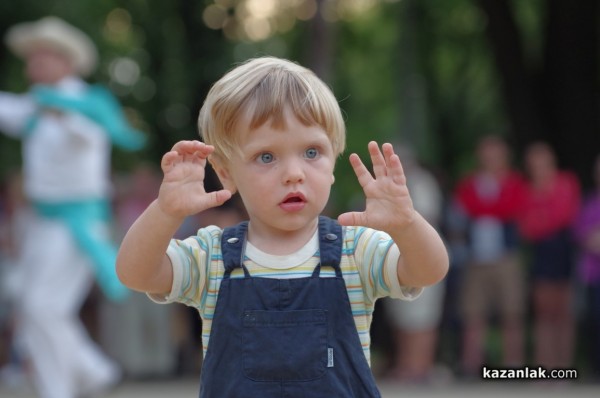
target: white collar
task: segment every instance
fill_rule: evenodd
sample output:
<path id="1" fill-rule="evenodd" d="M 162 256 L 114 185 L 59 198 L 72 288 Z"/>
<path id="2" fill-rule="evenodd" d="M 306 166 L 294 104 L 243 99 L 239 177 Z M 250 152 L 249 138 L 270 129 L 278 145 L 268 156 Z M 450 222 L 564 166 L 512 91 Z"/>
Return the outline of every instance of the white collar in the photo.
<path id="1" fill-rule="evenodd" d="M 249 242 L 246 242 L 245 256 L 261 266 L 273 269 L 290 269 L 298 266 L 306 262 L 319 250 L 318 227 L 309 241 L 305 245 L 295 252 L 287 255 L 275 255 L 264 252 L 253 245 Z"/>

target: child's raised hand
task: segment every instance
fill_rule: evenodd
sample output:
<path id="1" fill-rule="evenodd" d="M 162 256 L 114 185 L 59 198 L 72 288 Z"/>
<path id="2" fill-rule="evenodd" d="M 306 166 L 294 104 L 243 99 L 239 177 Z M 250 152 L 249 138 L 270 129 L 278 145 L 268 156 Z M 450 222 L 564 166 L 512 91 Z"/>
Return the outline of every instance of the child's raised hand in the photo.
<path id="1" fill-rule="evenodd" d="M 172 150 L 164 155 L 161 162 L 161 167 L 164 175 L 159 193 L 158 202 L 162 211 L 173 217 L 181 218 L 198 213 L 209 208 L 219 206 L 231 197 L 231 193 L 227 190 L 221 190 L 208 193 L 204 189 L 205 168 L 208 156 L 214 151 L 214 147 L 198 141 L 180 141 L 173 146 Z"/>
<path id="2" fill-rule="evenodd" d="M 352 225 L 363 226 L 387 232 L 397 231 L 411 224 L 415 217 L 415 212 L 406 183 L 406 178 L 398 155 L 394 153 L 392 145 L 388 143 L 383 144 L 381 152 L 377 143 L 373 141 L 368 144 L 368 148 L 373 166 L 374 178 L 365 166 L 357 154 L 350 155 L 350 162 L 366 197 L 366 207 L 364 212 L 350 212 L 341 214 L 338 218 L 340 224 L 348 226 Z"/>

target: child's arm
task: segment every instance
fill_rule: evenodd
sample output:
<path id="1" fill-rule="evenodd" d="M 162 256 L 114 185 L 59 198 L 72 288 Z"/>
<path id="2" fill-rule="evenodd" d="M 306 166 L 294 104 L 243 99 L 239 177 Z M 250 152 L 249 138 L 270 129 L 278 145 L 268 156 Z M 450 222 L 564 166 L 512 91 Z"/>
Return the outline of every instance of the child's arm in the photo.
<path id="1" fill-rule="evenodd" d="M 132 289 L 150 293 L 165 294 L 170 293 L 173 277 L 172 267 L 166 252 L 170 240 L 187 216 L 198 213 L 209 208 L 220 205 L 231 197 L 231 192 L 224 190 L 207 193 L 204 188 L 205 167 L 207 158 L 214 148 L 197 141 L 182 141 L 175 144 L 171 151 L 164 155 L 161 164 L 164 175 L 158 197 L 144 212 L 131 227 L 124 238 L 119 251 L 116 264 L 118 276 L 124 284 Z"/>
<path id="2" fill-rule="evenodd" d="M 341 225 L 359 225 L 383 231 L 390 235 L 398 247 L 401 253 L 398 263 L 398 278 L 401 286 L 419 287 L 438 283 L 447 273 L 449 261 L 445 246 L 441 238 L 434 228 L 418 213 L 414 209 L 406 183 L 406 179 L 399 157 L 395 154 L 391 144 L 383 144 L 381 153 L 377 142 L 370 142 L 368 146 L 373 165 L 374 178 L 356 154 L 350 155 L 350 161 L 366 196 L 366 208 L 364 212 L 352 212 L 341 214 L 338 219 Z"/>

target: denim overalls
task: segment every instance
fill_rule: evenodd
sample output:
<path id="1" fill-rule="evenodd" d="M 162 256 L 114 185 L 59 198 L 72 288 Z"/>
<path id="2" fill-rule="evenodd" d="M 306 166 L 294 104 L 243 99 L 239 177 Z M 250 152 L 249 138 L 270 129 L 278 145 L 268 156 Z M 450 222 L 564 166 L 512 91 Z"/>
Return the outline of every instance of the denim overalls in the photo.
<path id="1" fill-rule="evenodd" d="M 221 283 L 214 316 L 208 349 L 202 370 L 200 398 L 244 398 L 299 397 L 321 398 L 344 397 L 380 397 L 361 345 L 351 310 L 345 283 L 340 268 L 342 241 L 342 229 L 338 223 L 326 217 L 319 217 L 320 264 L 315 269 L 311 277 L 292 279 L 253 278 L 242 263 L 248 222 L 224 230 L 222 238 L 222 250 L 225 272 Z M 337 277 L 320 277 L 321 266 L 333 267 Z M 245 277 L 230 279 L 231 272 L 238 267 L 242 267 Z"/>

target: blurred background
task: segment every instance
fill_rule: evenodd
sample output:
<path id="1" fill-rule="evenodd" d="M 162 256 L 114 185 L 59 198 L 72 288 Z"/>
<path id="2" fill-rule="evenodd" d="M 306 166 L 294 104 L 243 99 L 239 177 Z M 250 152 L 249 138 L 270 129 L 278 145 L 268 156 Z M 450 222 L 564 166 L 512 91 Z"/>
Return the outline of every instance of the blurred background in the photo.
<path id="1" fill-rule="evenodd" d="M 390 141 L 407 149 L 406 155 L 434 178 L 441 199 L 434 223 L 448 241 L 452 257 L 451 270 L 437 302 L 423 311 L 440 314 L 433 321 L 435 336 L 426 341 L 423 350 L 432 350 L 433 363 L 423 365 L 427 370 L 401 370 L 403 336 L 393 310 L 384 310 L 385 302 L 378 303 L 373 322 L 373 371 L 385 381 L 424 384 L 470 380 L 463 363 L 464 324 L 458 304 L 465 261 L 458 240 L 454 240 L 450 211 L 457 182 L 477 167 L 476 144 L 490 134 L 501 136 L 509 145 L 512 166 L 526 174 L 524 155 L 530 142 L 545 141 L 553 150 L 558 168 L 572 172 L 579 182 L 583 200 L 595 191 L 594 162 L 600 151 L 600 6 L 596 0 L 185 0 L 156 1 L 140 0 L 38 1 L 0 2 L 0 37 L 12 24 L 57 15 L 86 32 L 99 48 L 101 63 L 90 81 L 105 84 L 117 95 L 133 125 L 146 133 L 150 143 L 143 151 L 132 154 L 113 149 L 115 193 L 115 237 L 119 240 L 138 213 L 155 197 L 160 178 L 160 158 L 177 140 L 197 138 L 196 117 L 209 87 L 235 64 L 255 56 L 270 55 L 292 59 L 312 69 L 334 90 L 347 122 L 347 151 L 337 164 L 335 185 L 328 212 L 334 215 L 360 205 L 362 193 L 346 158 L 351 151 L 364 155 L 369 140 Z M 135 295 L 123 306 L 107 303 L 95 291 L 81 311 L 92 336 L 121 363 L 128 378 L 135 379 L 197 375 L 201 366 L 200 321 L 194 312 L 182 306 L 156 306 L 141 295 Z M 580 371 L 580 380 L 598 382 L 594 353 L 599 338 L 595 328 L 600 302 L 588 299 L 593 287 L 577 276 L 578 246 L 574 240 L 572 287 L 568 305 L 574 320 L 572 367 Z M 12 202 L 18 201 L 18 170 L 21 164 L 20 143 L 0 134 L 0 163 L 2 236 L 9 235 Z M 22 63 L 3 44 L 0 48 L 0 91 L 26 92 Z M 484 346 L 485 363 L 502 366 L 503 339 L 498 314 L 490 311 Z M 526 362 L 534 364 L 533 306 L 526 276 L 523 335 Z M 194 216 L 182 229 L 181 236 L 188 236 L 202 225 L 234 222 L 239 214 L 223 213 Z M 12 363 L 9 308 L 3 305 L 1 318 L 0 366 Z M 529 268 L 530 248 L 524 241 L 519 247 L 523 271 Z M 3 258 L 10 258 L 10 243 L 3 239 Z"/>

